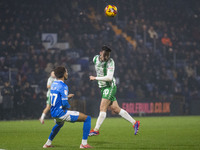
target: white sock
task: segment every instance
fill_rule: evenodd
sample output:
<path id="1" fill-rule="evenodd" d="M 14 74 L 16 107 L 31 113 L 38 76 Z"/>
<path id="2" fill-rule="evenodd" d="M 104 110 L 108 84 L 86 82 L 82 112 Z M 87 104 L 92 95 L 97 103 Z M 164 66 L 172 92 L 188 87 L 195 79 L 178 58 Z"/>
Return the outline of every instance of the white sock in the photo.
<path id="1" fill-rule="evenodd" d="M 51 145 L 52 143 L 52 141 L 48 139 L 46 143 L 46 145 Z"/>
<path id="2" fill-rule="evenodd" d="M 119 113 L 119 115 L 131 123 L 133 124 L 131 125 L 134 125 L 136 121 L 130 116 L 128 112 L 123 109 L 121 109 Z"/>
<path id="3" fill-rule="evenodd" d="M 45 113 L 42 113 L 41 118 L 43 121 L 46 115 Z"/>
<path id="4" fill-rule="evenodd" d="M 82 143 L 80 144 L 87 145 L 87 140 L 82 139 Z"/>
<path id="5" fill-rule="evenodd" d="M 101 125 L 105 119 L 106 117 L 106 112 L 100 112 L 100 113 L 97 120 L 96 125 L 94 129 L 94 131 L 98 131 Z"/>

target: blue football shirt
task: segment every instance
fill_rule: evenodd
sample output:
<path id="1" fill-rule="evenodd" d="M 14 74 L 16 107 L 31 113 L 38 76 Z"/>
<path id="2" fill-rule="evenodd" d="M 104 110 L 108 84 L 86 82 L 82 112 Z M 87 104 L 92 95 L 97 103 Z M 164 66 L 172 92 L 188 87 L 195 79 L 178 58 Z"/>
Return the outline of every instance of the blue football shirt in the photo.
<path id="1" fill-rule="evenodd" d="M 61 117 L 67 113 L 67 109 L 71 107 L 70 106 L 68 102 L 68 87 L 64 82 L 60 80 L 57 80 L 53 82 L 51 86 L 50 94 L 51 106 L 51 116 L 55 118 L 57 118 Z"/>

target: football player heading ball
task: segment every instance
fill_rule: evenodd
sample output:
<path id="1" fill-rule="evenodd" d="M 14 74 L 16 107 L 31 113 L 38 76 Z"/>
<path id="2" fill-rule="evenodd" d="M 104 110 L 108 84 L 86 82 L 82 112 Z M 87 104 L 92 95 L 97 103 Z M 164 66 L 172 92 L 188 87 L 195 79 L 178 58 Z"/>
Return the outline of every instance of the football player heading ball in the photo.
<path id="1" fill-rule="evenodd" d="M 93 61 L 94 63 L 97 76 L 89 76 L 89 77 L 91 81 L 96 80 L 98 81 L 99 89 L 100 87 L 102 97 L 100 107 L 100 111 L 96 124 L 95 128 L 92 130 L 90 132 L 89 136 L 92 136 L 99 135 L 99 130 L 101 125 L 105 119 L 106 117 L 106 113 L 109 106 L 111 107 L 111 110 L 118 114 L 125 119 L 131 123 L 135 131 L 135 136 L 138 132 L 138 130 L 140 125 L 140 121 L 137 121 L 132 118 L 127 111 L 119 107 L 117 100 L 115 96 L 116 94 L 117 88 L 114 76 L 115 66 L 114 60 L 111 57 L 110 59 L 110 54 L 112 50 L 107 46 L 103 46 L 100 51 L 100 54 L 95 56 L 94 55 Z"/>

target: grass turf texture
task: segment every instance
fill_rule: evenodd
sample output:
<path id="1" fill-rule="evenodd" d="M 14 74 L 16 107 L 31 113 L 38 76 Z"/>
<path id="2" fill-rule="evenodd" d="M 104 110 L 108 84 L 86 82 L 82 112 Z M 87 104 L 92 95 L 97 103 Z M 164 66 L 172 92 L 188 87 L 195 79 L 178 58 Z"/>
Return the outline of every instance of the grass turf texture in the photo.
<path id="1" fill-rule="evenodd" d="M 88 143 L 93 146 L 97 149 L 103 150 L 110 149 L 118 149 L 122 150 L 129 149 L 145 149 L 147 150 L 154 149 L 163 150 L 161 149 L 174 150 L 200 150 L 200 116 L 190 116 L 184 117 L 179 117 L 137 117 L 136 119 L 141 121 L 141 127 L 140 125 L 139 135 L 134 136 L 134 129 L 130 125 L 130 124 L 121 118 L 107 118 L 104 122 L 101 128 L 99 136 L 89 137 Z M 54 124 L 54 120 L 45 120 L 45 124 L 41 125 L 38 120 L 29 120 L 25 121 L 0 121 L 0 149 L 13 150 L 40 150 L 47 139 Z M 63 149 L 72 150 L 78 150 L 81 142 L 82 136 L 82 129 L 83 123 L 67 123 L 67 121 L 56 137 L 53 142 L 54 148 L 49 149 L 56 150 L 65 150 Z M 92 122 L 92 127 L 94 127 L 96 121 L 93 117 Z"/>

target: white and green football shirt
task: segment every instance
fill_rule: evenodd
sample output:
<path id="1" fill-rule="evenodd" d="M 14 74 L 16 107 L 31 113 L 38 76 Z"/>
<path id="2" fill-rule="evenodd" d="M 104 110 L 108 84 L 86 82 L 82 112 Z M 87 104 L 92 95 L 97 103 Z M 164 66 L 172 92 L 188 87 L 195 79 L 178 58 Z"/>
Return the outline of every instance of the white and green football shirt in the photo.
<path id="1" fill-rule="evenodd" d="M 100 55 L 96 55 L 95 57 L 94 55 L 93 61 L 94 63 L 97 76 L 98 77 L 103 77 L 107 75 L 109 73 L 113 73 L 114 75 L 115 68 L 115 64 L 113 59 L 111 57 L 108 61 L 104 62 L 100 61 Z M 116 86 L 116 81 L 114 77 L 113 77 L 112 81 L 102 81 L 98 80 L 99 89 L 100 88 L 101 88 L 109 86 Z"/>
<path id="2" fill-rule="evenodd" d="M 48 79 L 47 84 L 47 86 L 51 86 L 51 84 L 57 79 L 50 76 Z M 50 87 L 47 92 L 47 95 L 45 96 L 49 97 L 50 95 Z"/>

